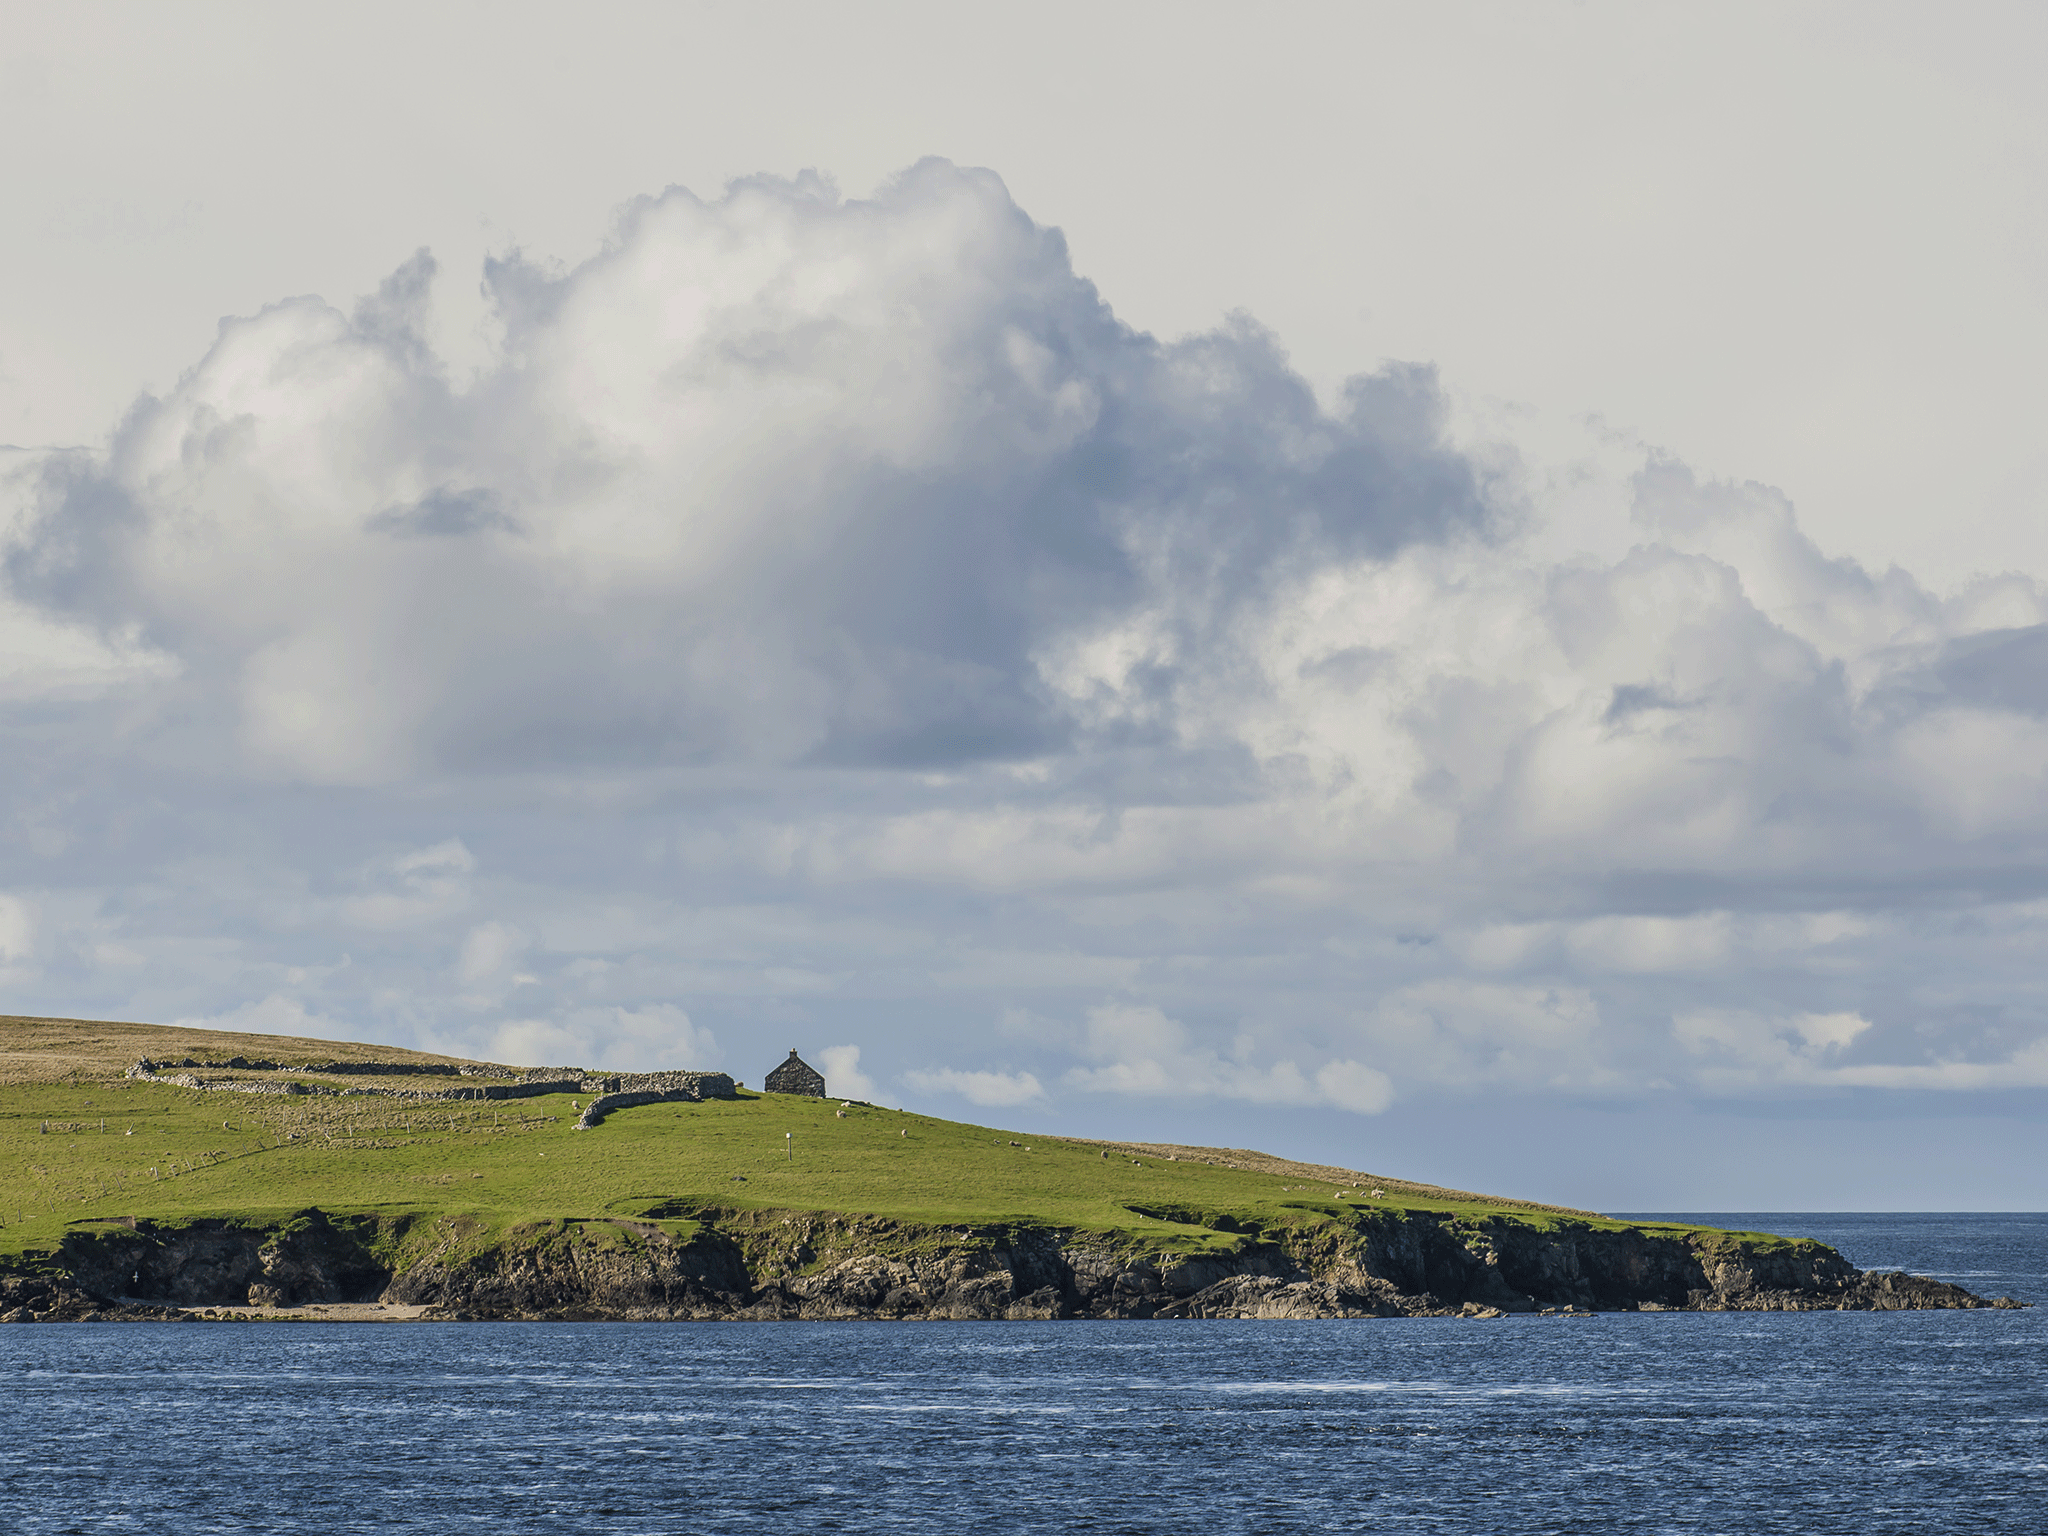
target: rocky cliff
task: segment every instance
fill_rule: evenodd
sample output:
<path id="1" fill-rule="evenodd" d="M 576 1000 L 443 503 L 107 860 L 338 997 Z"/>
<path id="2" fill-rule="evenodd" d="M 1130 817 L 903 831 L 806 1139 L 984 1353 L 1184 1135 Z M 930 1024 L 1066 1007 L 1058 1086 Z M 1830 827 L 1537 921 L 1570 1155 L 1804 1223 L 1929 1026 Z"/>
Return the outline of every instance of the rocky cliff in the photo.
<path id="1" fill-rule="evenodd" d="M 428 1316 L 486 1319 L 930 1319 L 1476 1317 L 1535 1311 L 1909 1309 L 2019 1306 L 1919 1277 L 1861 1272 L 1817 1242 L 1760 1242 L 1708 1230 L 1678 1234 L 1571 1221 L 1462 1220 L 1435 1212 L 1373 1212 L 1348 1229 L 1291 1229 L 1239 1234 L 1231 1251 L 1188 1257 L 1082 1232 L 1029 1225 L 934 1227 L 828 1213 L 747 1211 L 696 1207 L 650 1210 L 647 1220 L 555 1221 L 496 1233 L 446 1220 L 422 1227 L 308 1211 L 270 1229 L 214 1220 L 173 1227 L 106 1225 L 74 1233 L 41 1273 L 0 1282 L 0 1320 L 176 1315 L 197 1308 L 377 1300 L 429 1308 Z"/>

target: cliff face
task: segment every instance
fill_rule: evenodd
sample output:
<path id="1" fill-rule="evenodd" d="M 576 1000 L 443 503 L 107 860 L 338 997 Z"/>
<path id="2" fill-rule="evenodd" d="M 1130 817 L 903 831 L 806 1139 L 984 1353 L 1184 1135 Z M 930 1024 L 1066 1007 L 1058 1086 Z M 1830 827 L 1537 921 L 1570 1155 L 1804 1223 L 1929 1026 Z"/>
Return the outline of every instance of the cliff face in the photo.
<path id="1" fill-rule="evenodd" d="M 1433 1213 L 1377 1214 L 1350 1231 L 1311 1229 L 1244 1235 L 1233 1254 L 1190 1258 L 1143 1252 L 1098 1236 L 1023 1225 L 992 1229 L 937 1228 L 822 1213 L 693 1210 L 692 1236 L 678 1238 L 652 1221 L 553 1222 L 482 1239 L 447 1222 L 430 1232 L 392 1232 L 371 1218 L 335 1219 L 311 1210 L 272 1230 L 211 1221 L 172 1230 L 118 1228 L 74 1235 L 58 1258 L 65 1275 L 7 1281 L 0 1318 L 116 1316 L 115 1302 L 121 1315 L 167 1315 L 164 1309 L 372 1300 L 426 1307 L 439 1317 L 533 1319 L 853 1319 L 1270 1318 L 1496 1315 L 1541 1310 L 1870 1310 L 2014 1306 L 1920 1277 L 1863 1273 L 1819 1243 L 1763 1246 L 1708 1231 L 1677 1236 L 1564 1222 L 1547 1231 L 1505 1220 L 1464 1224 Z"/>
<path id="2" fill-rule="evenodd" d="M 73 1235 L 60 1251 L 59 1262 L 77 1288 L 107 1300 L 145 1300 L 182 1308 L 237 1304 L 276 1305 L 359 1300 L 375 1296 L 389 1282 L 390 1272 L 364 1243 L 370 1223 L 335 1221 L 313 1209 L 274 1229 L 250 1228 L 218 1220 L 160 1231 L 140 1223 L 134 1228 Z"/>

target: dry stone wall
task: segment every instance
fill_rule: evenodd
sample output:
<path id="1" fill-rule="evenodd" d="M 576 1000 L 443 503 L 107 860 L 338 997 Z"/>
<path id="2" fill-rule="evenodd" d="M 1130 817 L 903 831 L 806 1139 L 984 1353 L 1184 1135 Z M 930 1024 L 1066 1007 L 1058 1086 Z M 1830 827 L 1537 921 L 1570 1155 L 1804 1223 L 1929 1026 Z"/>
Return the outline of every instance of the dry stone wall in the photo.
<path id="1" fill-rule="evenodd" d="M 562 1076 L 575 1075 L 577 1069 L 565 1068 L 528 1069 L 525 1073 L 517 1073 L 508 1068 L 472 1063 L 428 1063 L 332 1061 L 296 1064 L 237 1056 L 223 1060 L 201 1060 L 189 1057 L 176 1060 L 139 1059 L 130 1075 L 172 1068 L 204 1070 L 237 1070 L 271 1072 L 297 1072 L 328 1075 L 514 1078 L 535 1075 Z"/>
<path id="2" fill-rule="evenodd" d="M 295 1067 L 237 1057 L 223 1062 L 139 1060 L 125 1071 L 128 1078 L 201 1090 L 279 1096 L 388 1097 L 416 1101 L 501 1101 L 568 1093 L 597 1095 L 577 1123 L 580 1130 L 597 1125 L 613 1110 L 655 1102 L 696 1102 L 708 1098 L 734 1098 L 736 1085 L 727 1074 L 681 1071 L 589 1077 L 574 1068 L 532 1069 L 523 1077 L 443 1088 L 334 1087 L 291 1079 L 201 1078 L 192 1071 L 163 1071 L 165 1067 L 273 1072 L 355 1071 L 357 1067 L 375 1065 L 378 1074 L 396 1070 L 385 1064 L 331 1064 L 325 1068 Z M 431 1073 L 437 1077 L 453 1075 L 452 1070 Z"/>
<path id="3" fill-rule="evenodd" d="M 735 1083 L 726 1073 L 669 1072 L 590 1081 L 585 1087 L 597 1086 L 605 1090 L 584 1109 L 575 1129 L 589 1129 L 599 1125 L 608 1114 L 620 1109 L 658 1102 L 698 1102 L 708 1098 L 730 1099 L 735 1097 Z"/>

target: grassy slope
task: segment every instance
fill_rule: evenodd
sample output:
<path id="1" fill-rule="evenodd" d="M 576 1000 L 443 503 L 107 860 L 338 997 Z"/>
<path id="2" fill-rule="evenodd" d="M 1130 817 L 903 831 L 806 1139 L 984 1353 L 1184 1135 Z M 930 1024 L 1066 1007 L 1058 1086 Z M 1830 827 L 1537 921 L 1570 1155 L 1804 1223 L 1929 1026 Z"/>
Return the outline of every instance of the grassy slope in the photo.
<path id="1" fill-rule="evenodd" d="M 385 1046 L 118 1022 L 0 1016 L 0 1085 L 117 1077 L 140 1056 L 191 1056 L 197 1059 L 245 1058 L 308 1062 L 357 1061 L 461 1064 L 463 1059 Z"/>
<path id="2" fill-rule="evenodd" d="M 1246 1240 L 1235 1231 L 1353 1223 L 1361 1210 L 1442 1211 L 1466 1219 L 1504 1218 L 1546 1229 L 1566 1221 L 1613 1228 L 1604 1218 L 1406 1184 L 1373 1201 L 1370 1179 L 1306 1178 L 1301 1165 L 1183 1148 L 1181 1159 L 870 1108 L 775 1095 L 625 1109 L 594 1130 L 576 1131 L 570 1095 L 483 1104 L 419 1105 L 391 1099 L 295 1099 L 195 1090 L 119 1079 L 119 1056 L 239 1054 L 299 1061 L 406 1057 L 391 1049 L 227 1035 L 201 1042 L 185 1031 L 121 1025 L 113 1057 L 106 1026 L 74 1026 L 70 1055 L 48 1021 L 0 1021 L 0 1262 L 27 1260 L 53 1249 L 69 1226 L 135 1216 L 165 1223 L 224 1216 L 268 1225 L 306 1207 L 375 1216 L 386 1232 L 455 1221 L 479 1239 L 531 1224 L 657 1217 L 680 1236 L 690 1225 L 683 1213 L 704 1207 L 874 1215 L 926 1226 L 1029 1224 L 1087 1229 L 1163 1252 L 1232 1251 Z"/>

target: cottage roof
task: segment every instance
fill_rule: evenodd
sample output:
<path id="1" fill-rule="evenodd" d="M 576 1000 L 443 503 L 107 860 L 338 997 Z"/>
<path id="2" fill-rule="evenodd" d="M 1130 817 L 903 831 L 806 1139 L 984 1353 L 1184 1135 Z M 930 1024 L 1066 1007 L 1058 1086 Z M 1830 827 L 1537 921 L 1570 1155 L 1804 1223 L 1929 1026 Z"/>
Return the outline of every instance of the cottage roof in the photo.
<path id="1" fill-rule="evenodd" d="M 795 1048 L 791 1048 L 788 1058 L 767 1074 L 764 1086 L 769 1092 L 798 1093 L 816 1097 L 825 1097 L 826 1087 L 824 1076 L 802 1060 Z"/>

